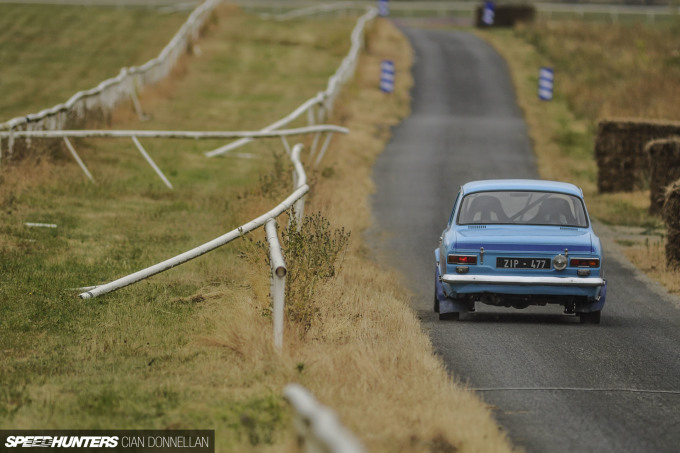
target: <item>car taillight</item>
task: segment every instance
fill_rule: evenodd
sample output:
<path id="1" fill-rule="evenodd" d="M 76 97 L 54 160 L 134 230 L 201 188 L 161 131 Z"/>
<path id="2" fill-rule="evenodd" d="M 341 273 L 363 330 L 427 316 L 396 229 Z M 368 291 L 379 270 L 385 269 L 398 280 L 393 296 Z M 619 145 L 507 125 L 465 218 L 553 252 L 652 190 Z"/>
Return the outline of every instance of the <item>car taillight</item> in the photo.
<path id="1" fill-rule="evenodd" d="M 575 267 L 590 267 L 592 268 L 599 267 L 601 261 L 597 258 L 570 258 L 570 266 Z"/>
<path id="2" fill-rule="evenodd" d="M 449 254 L 447 260 L 447 264 L 455 264 L 476 265 L 477 263 L 477 255 L 459 255 Z"/>

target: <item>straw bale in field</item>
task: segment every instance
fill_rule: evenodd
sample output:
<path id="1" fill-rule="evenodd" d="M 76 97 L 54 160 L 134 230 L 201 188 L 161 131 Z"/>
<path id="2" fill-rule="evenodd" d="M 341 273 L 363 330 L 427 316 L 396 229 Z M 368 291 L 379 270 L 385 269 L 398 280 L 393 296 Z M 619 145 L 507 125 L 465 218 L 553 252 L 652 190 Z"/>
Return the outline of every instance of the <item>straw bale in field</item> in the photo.
<path id="1" fill-rule="evenodd" d="M 668 266 L 676 269 L 680 269 L 680 178 L 667 187 L 662 212 L 663 217 L 668 227 L 668 231 L 666 247 L 666 258 Z"/>
<path id="2" fill-rule="evenodd" d="M 636 188 L 641 188 L 645 187 L 649 177 L 649 165 L 647 155 L 644 151 L 647 143 L 653 140 L 667 138 L 671 136 L 680 136 L 680 123 L 667 121 L 657 121 L 633 119 L 603 119 L 598 124 L 598 132 L 595 143 L 595 156 L 598 167 L 598 189 L 600 193 L 623 191 L 632 191 Z"/>
<path id="3" fill-rule="evenodd" d="M 665 198 L 662 210 L 662 216 L 669 229 L 680 230 L 680 178 L 666 188 Z"/>
<path id="4" fill-rule="evenodd" d="M 669 229 L 668 232 L 666 247 L 666 259 L 668 267 L 675 269 L 680 269 L 680 230 L 674 229 L 673 230 Z"/>
<path id="5" fill-rule="evenodd" d="M 482 21 L 484 5 L 478 5 L 476 9 L 476 25 L 478 28 L 499 27 L 512 27 L 516 24 L 522 22 L 528 23 L 533 22 L 536 14 L 536 10 L 534 6 L 530 4 L 512 4 L 500 5 L 496 4 L 494 11 L 494 20 L 493 25 L 489 26 Z"/>
<path id="6" fill-rule="evenodd" d="M 677 136 L 666 139 L 653 140 L 646 145 L 645 150 L 648 156 L 650 165 L 650 213 L 655 214 L 660 213 L 663 207 L 666 194 L 666 187 L 673 182 L 680 178 L 680 137 Z"/>

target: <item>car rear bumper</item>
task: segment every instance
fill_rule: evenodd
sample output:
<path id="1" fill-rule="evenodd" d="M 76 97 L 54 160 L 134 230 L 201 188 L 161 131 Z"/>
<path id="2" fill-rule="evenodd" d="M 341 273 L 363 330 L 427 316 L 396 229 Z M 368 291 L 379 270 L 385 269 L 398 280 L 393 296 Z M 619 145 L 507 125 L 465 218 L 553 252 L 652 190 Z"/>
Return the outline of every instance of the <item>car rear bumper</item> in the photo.
<path id="1" fill-rule="evenodd" d="M 568 301 L 576 302 L 575 311 L 580 312 L 590 312 L 602 310 L 606 299 L 607 282 L 603 278 L 527 276 L 446 275 L 442 277 L 437 266 L 435 272 L 435 292 L 439 305 L 439 313 L 465 312 L 470 311 L 476 301 L 494 305 L 504 305 L 485 302 L 485 296 L 496 295 L 500 297 L 499 301 L 510 300 L 518 297 L 530 305 L 544 305 L 548 302 L 563 305 Z"/>
<path id="2" fill-rule="evenodd" d="M 605 282 L 602 278 L 596 277 L 558 277 L 536 276 L 504 276 L 456 274 L 446 274 L 442 276 L 442 282 L 454 285 L 467 285 L 471 284 L 490 285 L 545 286 L 580 287 L 586 287 L 590 288 L 603 286 Z"/>

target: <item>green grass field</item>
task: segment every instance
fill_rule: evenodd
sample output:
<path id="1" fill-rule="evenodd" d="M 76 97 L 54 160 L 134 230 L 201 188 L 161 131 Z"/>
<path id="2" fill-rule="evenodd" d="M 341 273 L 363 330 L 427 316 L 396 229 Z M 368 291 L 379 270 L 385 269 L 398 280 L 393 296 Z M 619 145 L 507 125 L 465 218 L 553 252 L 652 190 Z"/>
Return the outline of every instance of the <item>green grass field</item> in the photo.
<path id="1" fill-rule="evenodd" d="M 280 140 L 265 140 L 249 145 L 247 152 L 261 156 L 257 159 L 207 159 L 202 155 L 220 142 L 141 140 L 176 188 L 169 191 L 146 164 L 130 140 L 78 140 L 73 143 L 94 176 L 96 184 L 90 183 L 63 149 L 46 147 L 37 139 L 31 156 L 3 163 L 0 187 L 0 328 L 0 425 L 4 428 L 157 428 L 210 426 L 218 428 L 220 444 L 272 442 L 272 431 L 284 428 L 280 394 L 223 389 L 224 374 L 208 372 L 213 360 L 220 361 L 226 350 L 196 343 L 196 336 L 208 337 L 216 330 L 216 320 L 208 315 L 216 302 L 209 296 L 212 287 L 248 285 L 237 246 L 227 247 L 150 280 L 95 300 L 80 300 L 74 288 L 106 282 L 166 259 L 225 233 L 277 204 L 277 192 L 250 207 L 253 196 L 259 196 L 260 176 L 272 170 L 273 155 L 284 152 Z M 171 79 L 142 95 L 141 102 L 152 121 L 139 123 L 130 105 L 121 105 L 113 122 L 120 129 L 239 130 L 260 128 L 290 112 L 303 101 L 321 91 L 347 51 L 353 20 L 301 24 L 297 33 L 289 33 L 286 24 L 264 22 L 223 7 L 201 44 L 201 57 L 187 57 Z M 0 113 L 4 118 L 37 111 L 64 101 L 79 89 L 90 88 L 125 66 L 142 63 L 158 54 L 188 14 L 161 15 L 148 9 L 0 6 L 0 38 L 3 93 L 12 93 L 0 100 Z M 27 228 L 25 222 L 55 223 L 57 229 Z M 259 423 L 242 425 L 239 419 L 246 415 Z"/>
<path id="2" fill-rule="evenodd" d="M 121 68 L 143 64 L 157 55 L 179 29 L 188 16 L 188 12 L 163 14 L 154 9 L 138 8 L 129 8 L 0 4 L 0 42 L 2 46 L 0 53 L 0 66 L 2 70 L 0 81 L 0 122 L 6 121 L 14 117 L 34 113 L 66 101 L 78 91 L 92 88 L 106 79 L 117 76 Z"/>

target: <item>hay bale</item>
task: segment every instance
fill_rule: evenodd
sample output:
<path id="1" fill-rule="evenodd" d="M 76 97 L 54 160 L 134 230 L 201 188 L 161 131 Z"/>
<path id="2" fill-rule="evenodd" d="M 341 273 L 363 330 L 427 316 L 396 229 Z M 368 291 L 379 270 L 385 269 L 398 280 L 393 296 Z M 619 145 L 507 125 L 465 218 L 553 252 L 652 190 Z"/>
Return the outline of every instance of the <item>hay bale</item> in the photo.
<path id="1" fill-rule="evenodd" d="M 484 5 L 478 5 L 476 8 L 476 27 L 480 28 L 499 27 L 512 27 L 516 24 L 522 22 L 529 23 L 534 21 L 536 13 L 535 5 L 527 4 L 518 4 L 500 5 L 496 4 L 494 11 L 494 23 L 490 26 L 484 23 L 482 20 Z"/>
<path id="2" fill-rule="evenodd" d="M 661 213 L 663 218 L 669 229 L 680 230 L 680 179 L 679 179 L 668 186 L 665 193 L 664 202 Z"/>
<path id="3" fill-rule="evenodd" d="M 667 186 L 662 211 L 662 215 L 668 227 L 668 231 L 666 247 L 666 257 L 667 265 L 674 269 L 680 269 L 680 179 Z"/>
<path id="4" fill-rule="evenodd" d="M 666 195 L 666 190 L 667 186 L 680 178 L 680 137 L 673 137 L 666 139 L 653 140 L 645 146 L 645 151 L 648 156 L 650 167 L 650 214 L 656 214 L 660 213 L 663 207 Z"/>
<path id="5" fill-rule="evenodd" d="M 669 229 L 668 231 L 666 247 L 666 258 L 667 266 L 673 269 L 680 269 L 680 230 L 676 229 Z"/>
<path id="6" fill-rule="evenodd" d="M 680 136 L 680 122 L 653 121 L 632 119 L 603 119 L 598 124 L 598 132 L 595 143 L 595 156 L 598 167 L 598 189 L 600 193 L 624 191 L 632 191 L 637 188 L 646 188 L 649 176 L 649 163 L 647 155 L 644 151 L 647 143 L 653 140 L 667 138 L 671 136 Z"/>

